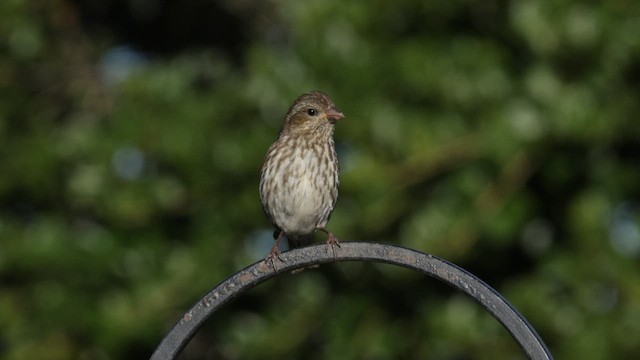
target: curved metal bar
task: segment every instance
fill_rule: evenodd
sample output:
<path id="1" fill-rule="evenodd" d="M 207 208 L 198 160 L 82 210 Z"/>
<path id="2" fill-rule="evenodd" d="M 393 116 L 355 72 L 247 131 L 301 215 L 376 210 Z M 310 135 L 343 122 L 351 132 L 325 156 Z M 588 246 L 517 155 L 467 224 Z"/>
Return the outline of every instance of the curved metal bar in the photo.
<path id="1" fill-rule="evenodd" d="M 479 303 L 499 321 L 512 335 L 530 359 L 540 360 L 553 358 L 547 347 L 535 330 L 521 314 L 499 293 L 472 274 L 454 264 L 434 256 L 409 249 L 392 245 L 362 242 L 341 242 L 339 247 L 335 247 L 335 254 L 325 245 L 317 245 L 288 251 L 281 254 L 282 262 L 277 262 L 278 272 L 274 270 L 270 263 L 260 261 L 238 272 L 214 288 L 199 301 L 185 314 L 165 337 L 151 356 L 151 360 L 161 360 L 176 359 L 188 342 L 199 328 L 217 309 L 249 289 L 275 276 L 308 266 L 336 261 L 364 261 L 388 263 L 419 271 L 444 282 L 465 293 Z"/>

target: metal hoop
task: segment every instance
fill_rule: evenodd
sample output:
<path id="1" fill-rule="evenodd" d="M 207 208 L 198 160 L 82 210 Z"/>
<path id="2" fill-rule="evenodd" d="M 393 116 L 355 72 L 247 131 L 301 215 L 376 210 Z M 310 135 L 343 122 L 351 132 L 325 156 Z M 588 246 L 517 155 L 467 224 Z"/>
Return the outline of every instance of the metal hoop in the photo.
<path id="1" fill-rule="evenodd" d="M 553 359 L 550 351 L 531 325 L 502 295 L 472 274 L 454 264 L 434 256 L 409 249 L 392 245 L 362 242 L 341 242 L 341 246 L 335 249 L 335 254 L 327 249 L 327 245 L 318 245 L 292 250 L 281 254 L 282 262 L 277 272 L 266 261 L 260 261 L 238 272 L 214 288 L 192 307 L 178 322 L 164 338 L 151 357 L 151 360 L 163 360 L 176 359 L 188 342 L 203 323 L 221 306 L 253 287 L 280 274 L 312 265 L 337 261 L 363 261 L 389 263 L 422 272 L 460 290 L 475 300 L 503 324 L 519 344 L 530 359 Z"/>

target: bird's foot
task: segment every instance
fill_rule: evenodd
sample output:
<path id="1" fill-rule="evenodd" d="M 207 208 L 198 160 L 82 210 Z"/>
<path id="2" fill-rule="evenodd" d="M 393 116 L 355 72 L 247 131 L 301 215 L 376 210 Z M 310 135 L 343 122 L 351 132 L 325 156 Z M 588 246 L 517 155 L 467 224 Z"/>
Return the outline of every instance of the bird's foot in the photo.
<path id="1" fill-rule="evenodd" d="M 276 262 L 279 262 L 284 263 L 284 260 L 281 258 L 280 254 L 281 254 L 278 246 L 278 242 L 276 240 L 276 242 L 272 248 L 271 252 L 266 256 L 264 260 L 266 263 L 270 263 L 271 266 L 276 273 L 278 272 L 277 265 L 276 267 Z"/>
<path id="2" fill-rule="evenodd" d="M 326 242 L 327 248 L 327 252 L 329 252 L 329 248 L 333 253 L 334 261 L 336 258 L 336 247 L 340 248 L 340 244 L 338 240 L 333 233 L 332 233 L 328 231 L 327 232 L 328 237 Z"/>

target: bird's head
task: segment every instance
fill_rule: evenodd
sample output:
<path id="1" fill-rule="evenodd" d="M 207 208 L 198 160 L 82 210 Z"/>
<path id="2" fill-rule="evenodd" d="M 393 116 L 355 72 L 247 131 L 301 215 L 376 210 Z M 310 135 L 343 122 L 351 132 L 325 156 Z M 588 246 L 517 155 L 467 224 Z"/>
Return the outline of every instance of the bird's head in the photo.
<path id="1" fill-rule="evenodd" d="M 286 115 L 283 131 L 288 132 L 301 132 L 314 131 L 320 129 L 328 129 L 332 128 L 336 121 L 344 118 L 344 114 L 337 109 L 330 98 L 326 93 L 318 91 L 302 95 L 296 99 Z"/>

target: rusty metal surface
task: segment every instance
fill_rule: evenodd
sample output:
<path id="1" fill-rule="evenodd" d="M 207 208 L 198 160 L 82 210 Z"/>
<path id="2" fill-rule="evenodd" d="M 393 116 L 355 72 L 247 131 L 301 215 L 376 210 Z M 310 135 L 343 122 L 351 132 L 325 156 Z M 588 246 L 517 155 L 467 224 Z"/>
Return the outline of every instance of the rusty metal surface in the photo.
<path id="1" fill-rule="evenodd" d="M 340 247 L 336 249 L 335 254 L 325 245 L 318 245 L 292 250 L 281 254 L 282 262 L 277 262 L 277 273 L 269 263 L 260 261 L 238 272 L 214 288 L 192 307 L 183 316 L 161 342 L 151 357 L 152 360 L 161 360 L 176 359 L 188 342 L 199 328 L 217 309 L 249 289 L 273 277 L 312 265 L 338 261 L 364 261 L 388 263 L 416 270 L 446 283 L 465 293 L 481 305 L 505 326 L 530 359 L 552 359 L 552 355 L 533 327 L 528 322 L 509 302 L 496 291 L 472 274 L 461 268 L 440 258 L 413 250 L 392 245 L 362 242 L 342 242 Z"/>

